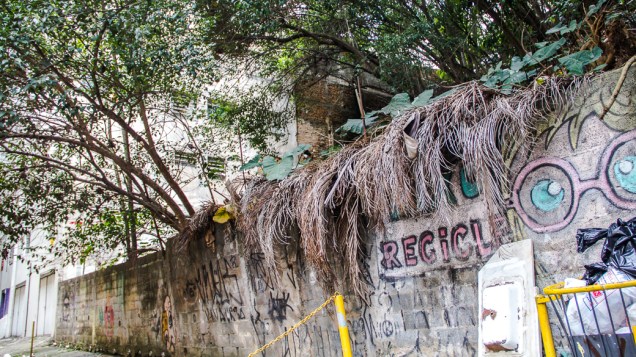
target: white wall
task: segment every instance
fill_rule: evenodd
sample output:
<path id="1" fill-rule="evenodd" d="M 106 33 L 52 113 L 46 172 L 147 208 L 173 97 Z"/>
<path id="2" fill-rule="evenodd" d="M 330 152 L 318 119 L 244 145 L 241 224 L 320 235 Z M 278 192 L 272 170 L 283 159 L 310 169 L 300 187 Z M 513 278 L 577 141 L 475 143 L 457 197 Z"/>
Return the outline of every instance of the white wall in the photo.
<path id="1" fill-rule="evenodd" d="M 7 313 L 0 321 L 0 338 L 14 336 L 31 336 L 34 321 L 37 327 L 35 335 L 52 335 L 54 330 L 57 301 L 58 272 L 60 268 L 57 264 L 41 267 L 37 270 L 27 265 L 28 258 L 23 262 L 19 257 L 26 258 L 28 255 L 25 248 L 16 245 L 13 249 L 13 258 L 8 268 L 0 273 L 0 289 L 10 288 L 10 294 Z M 50 243 L 40 231 L 35 231 L 28 240 L 24 242 L 24 247 L 43 246 Z M 31 259 L 32 263 L 38 260 Z"/>
<path id="2" fill-rule="evenodd" d="M 13 268 L 14 266 L 13 258 L 13 254 L 11 254 L 5 259 L 0 259 L 1 264 L 0 275 L 0 293 L 4 292 L 6 295 L 8 292 L 8 296 L 5 296 L 4 304 L 6 304 L 6 310 L 0 318 L 0 338 L 5 336 L 5 331 L 8 331 L 10 324 L 9 326 L 10 300 L 14 292 L 12 285 Z"/>

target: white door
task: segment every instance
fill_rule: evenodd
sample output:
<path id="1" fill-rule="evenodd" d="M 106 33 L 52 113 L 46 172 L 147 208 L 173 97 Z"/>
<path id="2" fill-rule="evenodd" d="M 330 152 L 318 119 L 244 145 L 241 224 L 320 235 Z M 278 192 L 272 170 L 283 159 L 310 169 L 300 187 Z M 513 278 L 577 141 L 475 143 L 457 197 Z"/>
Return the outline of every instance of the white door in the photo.
<path id="1" fill-rule="evenodd" d="M 55 324 L 56 296 L 55 281 L 55 274 L 51 274 L 40 279 L 40 286 L 38 302 L 37 328 L 36 333 L 38 336 L 45 335 L 51 335 L 53 332 Z"/>
<path id="2" fill-rule="evenodd" d="M 12 335 L 21 337 L 25 335 L 25 327 L 26 322 L 25 320 L 26 308 L 25 285 L 17 287 L 15 291 L 13 311 L 13 318 Z"/>

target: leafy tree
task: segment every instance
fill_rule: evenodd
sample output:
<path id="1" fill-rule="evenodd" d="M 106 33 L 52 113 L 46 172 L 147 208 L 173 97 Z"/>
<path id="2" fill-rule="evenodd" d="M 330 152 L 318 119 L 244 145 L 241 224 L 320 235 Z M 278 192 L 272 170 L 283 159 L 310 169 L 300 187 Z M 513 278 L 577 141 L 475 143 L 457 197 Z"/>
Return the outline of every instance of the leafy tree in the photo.
<path id="1" fill-rule="evenodd" d="M 361 86 L 385 93 L 387 99 L 398 93 L 396 104 L 421 105 L 422 100 L 410 101 L 421 93 L 431 100 L 442 91 L 423 91 L 435 85 L 446 85 L 482 78 L 485 84 L 507 90 L 543 73 L 580 73 L 618 65 L 636 51 L 633 29 L 636 22 L 634 0 L 563 1 L 559 0 L 344 1 L 146 0 L 116 0 L 24 1 L 13 0 L 0 3 L 0 191 L 0 231 L 14 240 L 38 227 L 53 234 L 60 222 L 71 220 L 82 223 L 66 231 L 78 259 L 100 247 L 111 247 L 123 241 L 131 258 L 138 254 L 138 234 L 153 234 L 160 241 L 172 233 L 187 234 L 196 208 L 185 188 L 201 180 L 214 198 L 215 180 L 229 161 L 244 161 L 214 137 L 221 136 L 234 140 L 233 150 L 248 142 L 261 151 L 267 151 L 271 135 L 280 134 L 288 117 L 275 109 L 277 95 L 300 83 L 312 83 L 329 75 L 343 78 L 361 93 Z M 255 75 L 276 77 L 275 81 L 261 82 L 260 95 L 220 94 L 206 86 L 224 75 Z M 359 131 L 395 112 L 389 108 L 365 114 L 361 103 L 361 113 L 370 123 L 350 122 L 343 131 Z M 290 158 L 276 162 L 272 157 L 260 164 L 287 173 Z"/>
<path id="2" fill-rule="evenodd" d="M 588 1 L 535 0 L 529 1 L 506 0 L 396 1 L 391 0 L 351 1 L 273 1 L 199 0 L 199 8 L 206 16 L 208 28 L 207 37 L 220 55 L 239 55 L 251 60 L 256 58 L 267 64 L 271 71 L 296 81 L 310 76 L 318 79 L 328 75 L 341 77 L 355 86 L 358 75 L 379 79 L 390 86 L 373 88 L 395 93 L 406 92 L 413 97 L 435 84 L 454 84 L 480 78 L 499 62 L 508 63 L 516 56 L 520 57 L 537 50 L 535 44 L 551 40 L 552 36 L 548 31 L 556 25 L 567 26 L 572 19 L 577 23 L 576 30 L 568 35 L 569 42 L 558 53 L 565 54 L 600 46 L 608 55 L 601 60 L 610 67 L 621 62 L 610 56 L 603 43 L 612 43 L 617 49 L 616 37 L 624 38 L 623 45 L 634 46 L 635 41 L 629 30 L 636 22 L 634 1 Z M 367 87 L 374 87 L 373 81 L 365 81 Z"/>
<path id="3" fill-rule="evenodd" d="M 111 248 L 124 242 L 130 258 L 140 253 L 139 236 L 145 234 L 161 241 L 172 234 L 190 234 L 189 220 L 198 210 L 185 190 L 201 181 L 208 188 L 210 197 L 214 197 L 214 179 L 223 173 L 225 161 L 233 159 L 213 138 L 220 131 L 240 126 L 257 115 L 244 100 L 231 103 L 240 116 L 233 112 L 221 122 L 201 108 L 212 94 L 206 92 L 207 85 L 218 79 L 219 65 L 203 39 L 204 19 L 195 15 L 195 4 L 176 0 L 120 1 L 109 0 L 41 1 L 4 1 L 0 6 L 0 201 L 0 232 L 14 241 L 37 228 L 55 237 L 60 225 L 72 220 L 77 223 L 65 230 L 66 240 L 55 244 L 73 259 L 80 259 L 101 247 Z M 273 117 L 245 130 L 248 138 L 256 131 L 261 137 L 285 124 Z"/>

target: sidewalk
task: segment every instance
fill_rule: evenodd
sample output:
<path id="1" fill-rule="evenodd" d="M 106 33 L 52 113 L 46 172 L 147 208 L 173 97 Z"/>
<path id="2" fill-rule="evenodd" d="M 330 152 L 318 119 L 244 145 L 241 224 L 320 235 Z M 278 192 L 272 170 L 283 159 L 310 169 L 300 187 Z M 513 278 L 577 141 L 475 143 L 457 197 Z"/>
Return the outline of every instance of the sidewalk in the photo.
<path id="1" fill-rule="evenodd" d="M 42 337 L 36 337 L 33 345 L 34 357 L 64 357 L 107 356 L 107 355 L 63 348 L 57 346 L 53 346 L 51 338 L 46 336 Z M 13 357 L 29 356 L 31 344 L 31 338 L 9 338 L 7 339 L 0 339 L 0 357 L 8 357 L 7 354 Z"/>

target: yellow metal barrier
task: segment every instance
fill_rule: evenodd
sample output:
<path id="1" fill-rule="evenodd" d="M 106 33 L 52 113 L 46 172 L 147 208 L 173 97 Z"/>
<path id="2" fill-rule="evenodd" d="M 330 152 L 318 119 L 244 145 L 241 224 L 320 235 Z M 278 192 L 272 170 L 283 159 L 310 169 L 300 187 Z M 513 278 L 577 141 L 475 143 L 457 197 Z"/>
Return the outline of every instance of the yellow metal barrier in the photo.
<path id="1" fill-rule="evenodd" d="M 322 304 L 300 321 L 291 327 L 282 334 L 278 336 L 268 343 L 248 355 L 248 357 L 254 357 L 259 353 L 265 350 L 284 338 L 296 329 L 306 323 L 315 315 L 333 301 L 335 301 L 341 344 L 343 353 L 343 357 L 352 357 L 352 352 L 349 337 L 348 328 L 346 322 L 346 315 L 344 305 L 344 299 L 342 295 L 336 292 L 331 296 Z"/>
<path id="2" fill-rule="evenodd" d="M 601 291 L 615 289 L 625 288 L 632 287 L 636 287 L 636 280 L 632 280 L 628 281 L 601 285 L 590 285 L 582 287 L 570 288 L 564 288 L 564 281 L 553 285 L 548 286 L 544 288 L 544 294 L 549 295 L 556 295 L 571 294 L 585 292 Z"/>
<path id="3" fill-rule="evenodd" d="M 552 303 L 567 294 L 588 293 L 599 291 L 603 291 L 627 288 L 636 287 L 636 280 L 600 285 L 590 285 L 582 287 L 570 288 L 564 288 L 564 282 L 548 286 L 543 289 L 544 295 L 538 294 L 535 299 L 537 306 L 538 315 L 544 350 L 546 357 L 557 357 L 551 326 L 550 324 L 547 306 L 548 303 Z M 636 326 L 632 326 L 633 333 L 636 343 Z"/>
<path id="4" fill-rule="evenodd" d="M 343 357 L 351 357 L 352 353 L 351 349 L 348 329 L 346 321 L 346 316 L 343 296 L 338 294 L 335 298 L 335 303 L 337 314 L 338 324 L 341 343 L 343 353 Z"/>
<path id="5" fill-rule="evenodd" d="M 553 339 L 551 328 L 549 323 L 548 312 L 546 303 L 551 299 L 543 295 L 539 295 L 535 298 L 536 300 L 537 308 L 539 319 L 539 323 L 545 354 L 546 357 L 556 357 L 556 352 Z"/>

